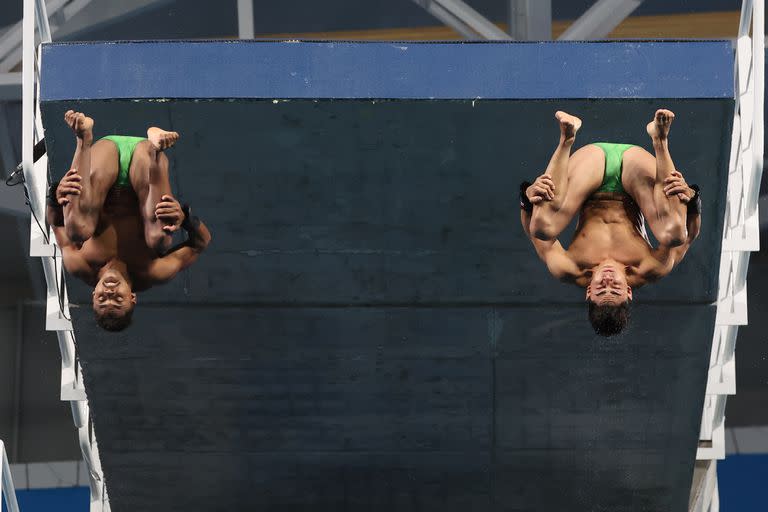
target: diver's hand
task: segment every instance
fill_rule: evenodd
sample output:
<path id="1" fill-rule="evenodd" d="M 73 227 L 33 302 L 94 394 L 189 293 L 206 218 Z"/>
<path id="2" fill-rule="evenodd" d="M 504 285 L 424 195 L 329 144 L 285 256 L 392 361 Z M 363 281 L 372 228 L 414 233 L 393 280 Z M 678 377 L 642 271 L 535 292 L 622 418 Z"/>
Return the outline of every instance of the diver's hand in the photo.
<path id="1" fill-rule="evenodd" d="M 679 198 L 682 203 L 687 204 L 695 194 L 695 191 L 689 187 L 681 173 L 677 171 L 673 171 L 669 177 L 664 180 L 664 192 L 667 197 L 671 197 L 675 195 Z"/>
<path id="2" fill-rule="evenodd" d="M 551 201 L 554 197 L 555 186 L 553 181 L 550 176 L 544 174 L 538 177 L 534 182 L 526 191 L 526 195 L 530 202 L 535 205 L 543 201 Z"/>
<path id="3" fill-rule="evenodd" d="M 70 169 L 64 176 L 60 182 L 56 190 L 56 201 L 59 206 L 64 206 L 70 203 L 69 195 L 80 195 L 82 191 L 81 176 L 77 174 L 77 169 Z"/>
<path id="4" fill-rule="evenodd" d="M 157 203 L 155 210 L 155 216 L 164 224 L 163 231 L 170 234 L 178 230 L 184 219 L 184 215 L 180 204 L 176 199 L 171 196 L 166 194 L 161 197 L 161 202 Z"/>

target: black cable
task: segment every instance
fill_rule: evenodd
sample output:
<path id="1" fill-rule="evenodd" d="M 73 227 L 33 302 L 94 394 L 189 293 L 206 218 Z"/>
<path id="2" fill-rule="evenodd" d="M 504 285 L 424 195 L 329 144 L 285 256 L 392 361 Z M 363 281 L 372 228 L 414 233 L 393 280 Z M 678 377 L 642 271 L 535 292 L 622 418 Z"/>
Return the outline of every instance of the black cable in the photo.
<path id="1" fill-rule="evenodd" d="M 23 185 L 25 199 L 25 203 L 28 207 L 43 237 L 46 244 L 50 246 L 50 239 L 47 234 L 47 230 L 44 229 L 32 206 L 29 192 L 22 171 L 20 164 L 15 171 L 6 179 L 6 186 L 12 186 Z M 64 311 L 64 283 L 59 283 L 59 272 L 56 257 L 57 246 L 54 244 L 54 253 L 53 257 L 54 269 L 54 276 L 58 302 L 61 316 L 71 323 L 71 318 L 66 315 Z"/>

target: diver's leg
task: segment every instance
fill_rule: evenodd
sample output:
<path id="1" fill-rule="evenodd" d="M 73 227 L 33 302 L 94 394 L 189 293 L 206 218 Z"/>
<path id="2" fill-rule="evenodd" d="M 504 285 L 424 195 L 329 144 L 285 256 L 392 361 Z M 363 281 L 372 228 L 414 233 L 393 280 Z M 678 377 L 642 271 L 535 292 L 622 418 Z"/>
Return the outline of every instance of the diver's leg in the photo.
<path id="1" fill-rule="evenodd" d="M 73 130 L 76 136 L 76 149 L 73 157 L 71 169 L 77 173 L 81 187 L 80 194 L 67 196 L 69 202 L 63 206 L 65 228 L 68 238 L 77 243 L 82 243 L 91 237 L 95 231 L 107 193 L 117 177 L 118 167 L 118 150 L 112 142 L 104 140 L 93 143 L 93 120 L 81 113 L 70 110 L 65 115 L 65 121 Z"/>
<path id="2" fill-rule="evenodd" d="M 560 125 L 561 137 L 544 174 L 551 177 L 554 187 L 554 199 L 546 201 L 542 201 L 534 205 L 531 224 L 531 232 L 538 238 L 547 240 L 554 238 L 567 226 L 586 200 L 601 185 L 605 160 L 604 154 L 598 146 L 588 145 L 571 154 L 571 150 L 576 134 L 582 123 L 577 117 L 558 111 L 556 115 Z"/>
<path id="3" fill-rule="evenodd" d="M 140 142 L 135 149 L 131 163 L 130 176 L 131 183 L 138 196 L 139 207 L 144 225 L 145 243 L 159 254 L 163 254 L 171 247 L 172 235 L 162 229 L 166 224 L 157 218 L 155 214 L 156 205 L 162 201 L 163 196 L 171 196 L 168 159 L 162 151 L 171 147 L 178 139 L 179 135 L 175 132 L 169 132 L 155 128 L 149 128 L 148 133 L 149 140 Z"/>
<path id="4" fill-rule="evenodd" d="M 657 240 L 663 245 L 674 246 L 682 244 L 686 237 L 686 205 L 675 195 L 669 197 L 664 193 L 665 181 L 676 170 L 669 151 L 668 136 L 674 115 L 670 110 L 661 109 L 656 112 L 653 120 L 647 126 L 647 131 L 653 142 L 655 157 L 640 147 L 631 148 L 624 153 L 623 164 L 622 183 L 626 192 L 631 195 L 640 208 Z"/>
<path id="5" fill-rule="evenodd" d="M 570 179 L 569 172 L 569 163 L 572 147 L 575 141 L 575 137 L 582 123 L 580 119 L 564 112 L 558 111 L 555 115 L 559 123 L 560 129 L 560 140 L 544 173 L 551 178 L 554 184 L 554 199 L 540 203 L 543 208 L 554 210 L 559 210 L 563 205 L 569 186 Z"/>

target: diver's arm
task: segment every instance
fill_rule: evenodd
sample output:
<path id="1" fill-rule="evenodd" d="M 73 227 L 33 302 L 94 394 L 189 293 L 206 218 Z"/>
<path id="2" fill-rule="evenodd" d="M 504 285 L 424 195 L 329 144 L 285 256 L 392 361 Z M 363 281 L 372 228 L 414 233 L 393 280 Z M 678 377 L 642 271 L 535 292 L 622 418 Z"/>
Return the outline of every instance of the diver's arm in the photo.
<path id="1" fill-rule="evenodd" d="M 528 239 L 530 240 L 539 258 L 544 261 L 550 273 L 556 278 L 562 281 L 573 282 L 580 274 L 578 267 L 565 250 L 559 240 L 555 239 L 547 240 L 541 240 L 531 235 L 530 226 L 532 214 L 521 207 L 521 223 Z"/>
<path id="2" fill-rule="evenodd" d="M 184 242 L 173 247 L 161 258 L 154 260 L 149 269 L 150 279 L 155 282 L 166 282 L 182 270 L 192 265 L 203 251 L 207 248 L 212 238 L 207 226 L 198 218 L 191 215 L 189 208 L 186 204 L 183 208 L 185 218 L 181 226 L 187 231 L 188 237 Z"/>
<path id="3" fill-rule="evenodd" d="M 654 273 L 656 278 L 662 277 L 670 273 L 684 258 L 691 245 L 699 236 L 701 229 L 701 198 L 698 186 L 693 185 L 686 190 L 684 202 L 687 204 L 686 223 L 687 235 L 682 244 L 674 247 L 661 245 L 653 251 L 654 258 L 658 262 L 659 268 Z"/>

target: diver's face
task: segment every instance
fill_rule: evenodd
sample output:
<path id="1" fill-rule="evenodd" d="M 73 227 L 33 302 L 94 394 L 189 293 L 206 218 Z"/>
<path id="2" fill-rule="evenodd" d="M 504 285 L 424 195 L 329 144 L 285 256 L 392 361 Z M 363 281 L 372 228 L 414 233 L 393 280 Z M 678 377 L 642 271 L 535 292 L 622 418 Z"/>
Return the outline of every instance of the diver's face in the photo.
<path id="1" fill-rule="evenodd" d="M 106 271 L 97 284 L 93 292 L 93 310 L 100 314 L 109 313 L 121 315 L 133 307 L 136 303 L 136 295 L 132 291 L 131 287 L 125 278 L 115 270 L 111 269 Z"/>
<path id="2" fill-rule="evenodd" d="M 606 263 L 600 265 L 594 272 L 591 281 L 586 290 L 586 298 L 599 305 L 618 305 L 632 299 L 632 289 L 628 286 L 624 266 L 611 263 Z"/>

